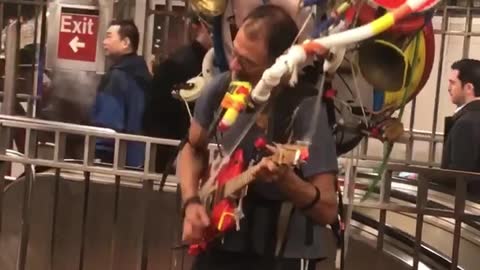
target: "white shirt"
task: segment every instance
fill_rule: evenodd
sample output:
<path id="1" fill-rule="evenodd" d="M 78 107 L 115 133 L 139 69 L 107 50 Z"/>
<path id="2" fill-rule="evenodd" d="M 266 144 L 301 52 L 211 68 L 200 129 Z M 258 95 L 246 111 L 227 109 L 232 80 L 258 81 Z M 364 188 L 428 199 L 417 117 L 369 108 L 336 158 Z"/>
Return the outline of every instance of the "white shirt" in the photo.
<path id="1" fill-rule="evenodd" d="M 476 100 L 480 100 L 480 97 L 476 97 L 478 98 L 475 98 L 469 102 L 466 103 L 456 108 L 455 112 L 454 112 L 455 114 L 465 107 L 467 104 L 471 102 Z"/>

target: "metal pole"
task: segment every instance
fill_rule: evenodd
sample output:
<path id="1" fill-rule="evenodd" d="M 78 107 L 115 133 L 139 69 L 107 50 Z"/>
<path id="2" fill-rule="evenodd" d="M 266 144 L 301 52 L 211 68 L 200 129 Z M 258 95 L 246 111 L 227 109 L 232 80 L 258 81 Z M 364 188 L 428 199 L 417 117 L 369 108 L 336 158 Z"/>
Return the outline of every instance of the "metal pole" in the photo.
<path id="1" fill-rule="evenodd" d="M 89 203 L 89 199 L 91 175 L 90 172 L 84 172 L 84 187 L 83 208 L 82 218 L 80 248 L 79 265 L 78 269 L 83 270 L 84 268 L 84 262 L 86 234 L 86 228 L 88 213 Z M 73 266 L 72 269 L 74 269 Z"/>
<path id="2" fill-rule="evenodd" d="M 416 98 L 414 98 L 411 103 L 411 109 L 410 122 L 409 126 L 410 136 L 406 146 L 406 163 L 409 164 L 412 162 L 413 155 L 414 135 L 413 137 L 414 130 L 415 116 L 416 102 Z"/>
<path id="3" fill-rule="evenodd" d="M 141 34 L 142 32 L 143 34 L 139 44 L 139 52 L 137 52 L 145 57 L 147 57 L 148 48 L 147 43 L 147 36 L 148 36 L 147 32 L 148 28 L 147 27 L 150 15 L 149 13 L 150 7 L 150 1 L 148 0 L 139 0 L 135 1 L 135 12 L 136 24 Z M 145 58 L 146 61 L 149 61 L 150 59 Z"/>
<path id="4" fill-rule="evenodd" d="M 39 81 L 35 78 L 38 78 L 40 73 L 39 64 L 39 58 L 37 54 L 38 39 L 37 39 L 39 31 L 39 20 L 41 15 L 41 11 L 42 11 L 41 7 L 36 6 L 32 8 L 36 9 L 33 17 L 34 23 L 33 45 L 34 45 L 33 53 L 33 57 L 32 61 L 31 66 L 32 73 L 31 82 L 32 88 L 31 97 L 27 102 L 27 106 L 26 117 L 35 117 L 36 103 L 37 90 Z"/>
<path id="5" fill-rule="evenodd" d="M 423 227 L 424 219 L 424 213 L 428 198 L 428 193 L 429 183 L 427 179 L 421 174 L 418 179 L 417 203 L 416 204 L 417 214 L 416 225 L 415 240 L 413 262 L 413 269 L 418 269 L 420 260 L 420 256 L 422 244 Z"/>
<path id="6" fill-rule="evenodd" d="M 473 2 L 472 0 L 468 0 L 467 3 L 468 8 L 467 9 L 466 14 L 465 29 L 466 33 L 471 33 L 472 31 L 472 23 L 473 19 L 471 7 L 473 6 Z M 462 58 L 467 58 L 469 54 L 471 37 L 469 34 L 464 37 Z"/>
<path id="7" fill-rule="evenodd" d="M 382 174 L 383 181 L 381 181 L 380 200 L 381 205 L 390 204 L 391 185 L 392 177 L 392 170 L 387 170 Z M 386 209 L 380 209 L 379 221 L 377 241 L 377 250 L 382 251 L 384 246 L 384 240 L 386 223 L 387 213 Z"/>
<path id="8" fill-rule="evenodd" d="M 143 197 L 142 206 L 142 214 L 143 226 L 141 234 L 142 239 L 141 256 L 140 266 L 140 270 L 147 270 L 148 265 L 149 261 L 149 247 L 150 243 L 149 241 L 150 235 L 149 237 L 150 232 L 148 226 L 150 218 L 151 207 L 150 207 L 153 194 L 153 188 L 154 184 L 152 180 L 143 180 L 142 197 Z"/>
<path id="9" fill-rule="evenodd" d="M 166 55 L 168 54 L 168 42 L 169 38 L 170 22 L 170 16 L 166 15 L 164 19 L 163 36 L 163 40 L 162 44 L 163 44 L 162 52 Z M 170 0 L 166 0 L 166 2 L 165 9 L 170 12 L 172 11 L 172 1 Z"/>
<path id="10" fill-rule="evenodd" d="M 5 70 L 4 91 L 4 95 L 3 102 L 1 110 L 2 114 L 13 115 L 15 111 L 16 88 L 16 84 L 18 61 L 18 54 L 19 37 L 18 32 L 19 28 L 19 24 L 18 20 L 7 27 L 6 35 L 5 54 L 5 66 Z"/>
<path id="11" fill-rule="evenodd" d="M 147 37 L 150 36 L 145 32 L 149 29 L 148 27 L 151 14 L 150 12 L 151 8 L 150 6 L 151 4 L 150 0 L 145 0 L 144 3 L 145 7 L 144 12 L 144 19 L 142 27 L 143 27 L 144 31 L 143 39 L 141 44 L 142 46 L 144 58 L 147 62 L 147 65 L 150 66 L 151 64 L 152 59 L 151 58 L 151 54 L 154 52 L 151 52 L 151 44 L 148 43 L 148 41 Z M 152 27 L 152 31 L 153 32 L 149 33 L 153 35 L 154 27 Z M 152 65 L 152 68 L 151 72 L 153 73 L 154 68 Z M 141 5 L 141 1 L 137 3 L 137 5 Z M 153 24 L 154 23 L 154 19 L 152 23 Z M 153 42 L 153 38 L 152 36 L 152 40 Z M 149 47 L 150 44 L 150 49 Z"/>
<path id="12" fill-rule="evenodd" d="M 190 41 L 190 30 L 191 20 L 184 17 L 184 44 L 188 44 Z M 188 13 L 189 7 L 189 0 L 185 0 L 185 11 L 187 11 Z"/>
<path id="13" fill-rule="evenodd" d="M 4 20 L 4 3 L 0 3 L 0 30 L 3 30 L 4 28 L 3 22 Z M 0 32 L 0 51 L 2 46 L 3 44 L 2 35 Z"/>
<path id="14" fill-rule="evenodd" d="M 455 202 L 454 209 L 455 222 L 453 234 L 452 253 L 452 257 L 450 269 L 452 270 L 456 270 L 459 262 L 461 232 L 463 220 L 463 216 L 465 212 L 465 208 L 467 192 L 467 188 L 466 177 L 462 176 L 456 178 Z"/>
<path id="15" fill-rule="evenodd" d="M 439 53 L 439 58 L 437 78 L 436 85 L 436 90 L 434 106 L 432 128 L 431 139 L 429 147 L 429 154 L 428 159 L 429 163 L 433 162 L 435 154 L 436 143 L 434 140 L 436 132 L 438 117 L 439 99 L 441 83 L 443 79 L 442 73 L 443 69 L 443 65 L 444 61 L 443 56 L 445 49 L 445 40 L 446 36 L 443 32 L 441 35 L 441 41 Z M 447 29 L 448 19 L 447 12 L 447 8 L 448 7 L 444 6 L 442 21 L 442 31 L 445 31 Z"/>

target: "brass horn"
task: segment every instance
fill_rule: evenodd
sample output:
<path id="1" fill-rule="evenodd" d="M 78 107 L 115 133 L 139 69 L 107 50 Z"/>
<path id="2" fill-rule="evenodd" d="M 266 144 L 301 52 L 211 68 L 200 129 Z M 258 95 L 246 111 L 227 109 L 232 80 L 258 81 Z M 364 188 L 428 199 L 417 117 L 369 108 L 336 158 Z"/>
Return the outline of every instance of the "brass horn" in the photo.
<path id="1" fill-rule="evenodd" d="M 223 14 L 226 8 L 227 2 L 226 0 L 191 0 L 190 2 L 194 10 L 204 15 L 214 17 Z"/>
<path id="2" fill-rule="evenodd" d="M 403 51 L 395 45 L 384 40 L 379 40 L 375 40 L 366 42 L 361 45 L 358 52 L 358 63 L 361 72 L 366 81 L 372 85 L 375 89 L 383 91 L 400 91 L 405 85 L 406 79 L 410 68 L 408 60 Z"/>

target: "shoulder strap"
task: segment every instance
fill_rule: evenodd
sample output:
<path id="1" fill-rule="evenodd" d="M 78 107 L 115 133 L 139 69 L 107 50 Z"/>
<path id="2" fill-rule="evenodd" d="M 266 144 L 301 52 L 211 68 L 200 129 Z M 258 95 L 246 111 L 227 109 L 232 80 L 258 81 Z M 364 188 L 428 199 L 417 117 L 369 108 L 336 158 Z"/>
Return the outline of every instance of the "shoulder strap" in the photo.
<path id="1" fill-rule="evenodd" d="M 276 241 L 275 252 L 275 257 L 279 257 L 283 252 L 286 241 L 286 236 L 288 231 L 289 223 L 294 208 L 292 203 L 288 201 L 286 201 L 281 204 L 281 206 L 278 218 L 277 227 Z"/>

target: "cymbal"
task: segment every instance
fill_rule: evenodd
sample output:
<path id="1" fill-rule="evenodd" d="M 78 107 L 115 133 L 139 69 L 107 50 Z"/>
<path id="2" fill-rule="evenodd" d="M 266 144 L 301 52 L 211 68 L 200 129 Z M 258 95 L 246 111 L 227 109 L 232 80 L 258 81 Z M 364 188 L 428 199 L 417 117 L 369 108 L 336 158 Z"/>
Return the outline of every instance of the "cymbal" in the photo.
<path id="1" fill-rule="evenodd" d="M 215 17 L 213 16 L 218 16 L 224 13 L 227 4 L 226 0 L 191 0 L 191 4 L 194 10 L 200 13 L 205 15 Z"/>

